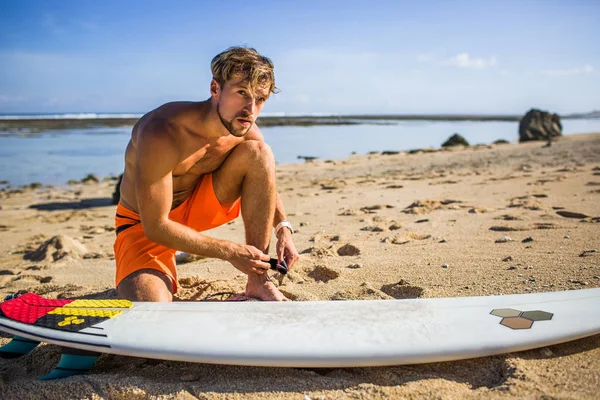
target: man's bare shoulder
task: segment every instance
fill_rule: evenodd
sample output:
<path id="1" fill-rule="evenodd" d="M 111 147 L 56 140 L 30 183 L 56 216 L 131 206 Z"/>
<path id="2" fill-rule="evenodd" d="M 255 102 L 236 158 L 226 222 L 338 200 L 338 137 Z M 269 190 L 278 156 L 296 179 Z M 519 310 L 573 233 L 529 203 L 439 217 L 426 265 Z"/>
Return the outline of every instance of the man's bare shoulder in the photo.
<path id="1" fill-rule="evenodd" d="M 258 126 L 254 123 L 251 128 L 249 130 L 244 137 L 245 140 L 254 140 L 262 142 L 264 142 L 264 137 Z"/>

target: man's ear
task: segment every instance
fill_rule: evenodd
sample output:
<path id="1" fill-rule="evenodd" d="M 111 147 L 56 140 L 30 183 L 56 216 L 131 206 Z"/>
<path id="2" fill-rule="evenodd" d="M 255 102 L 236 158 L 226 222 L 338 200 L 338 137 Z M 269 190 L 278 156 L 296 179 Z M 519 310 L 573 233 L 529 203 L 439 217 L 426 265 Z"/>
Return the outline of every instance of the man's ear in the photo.
<path id="1" fill-rule="evenodd" d="M 218 95 L 220 91 L 220 86 L 218 82 L 214 78 L 211 80 L 210 89 L 211 96 L 218 96 Z"/>

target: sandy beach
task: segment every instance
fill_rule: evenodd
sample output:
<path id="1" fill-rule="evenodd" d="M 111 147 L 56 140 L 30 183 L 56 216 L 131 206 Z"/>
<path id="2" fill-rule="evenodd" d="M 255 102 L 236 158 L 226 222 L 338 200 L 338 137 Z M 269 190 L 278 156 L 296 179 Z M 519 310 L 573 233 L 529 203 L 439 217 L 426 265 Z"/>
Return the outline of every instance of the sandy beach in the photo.
<path id="1" fill-rule="evenodd" d="M 600 287 L 600 133 L 564 136 L 548 147 L 545 142 L 489 145 L 422 152 L 358 155 L 342 160 L 318 160 L 303 164 L 278 166 L 278 189 L 295 229 L 295 243 L 302 257 L 294 269 L 279 284 L 280 291 L 294 301 L 455 297 L 555 291 Z M 47 382 L 37 381 L 57 363 L 61 350 L 55 345 L 42 345 L 28 355 L 14 360 L 0 360 L 0 397 L 4 399 L 144 399 L 149 398 L 172 399 L 264 399 L 511 398 L 596 399 L 600 390 L 600 334 L 585 339 L 529 351 L 470 360 L 423 365 L 321 370 L 245 367 L 182 363 L 108 355 L 103 355 L 88 375 Z M 113 244 L 115 206 L 110 204 L 115 181 L 103 181 L 60 188 L 36 188 L 0 191 L 0 298 L 19 291 L 34 292 L 50 298 L 82 297 L 96 299 L 115 297 Z M 244 290 L 245 277 L 224 260 L 198 259 L 179 265 L 179 300 L 223 300 Z M 207 233 L 211 236 L 241 242 L 245 234 L 241 219 Z M 56 236 L 73 250 L 39 246 Z M 339 248 L 351 245 L 355 255 L 338 255 Z M 0 333 L 0 345 L 9 342 L 9 336 Z M 264 343 L 266 349 L 280 344 Z"/>

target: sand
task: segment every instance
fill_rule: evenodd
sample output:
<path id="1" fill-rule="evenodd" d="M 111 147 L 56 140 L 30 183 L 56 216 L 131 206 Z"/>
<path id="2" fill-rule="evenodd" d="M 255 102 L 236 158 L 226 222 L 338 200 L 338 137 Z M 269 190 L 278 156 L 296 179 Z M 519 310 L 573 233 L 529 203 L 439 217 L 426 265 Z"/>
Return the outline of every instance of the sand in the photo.
<path id="1" fill-rule="evenodd" d="M 280 290 L 295 301 L 494 295 L 600 287 L 600 251 L 600 225 L 600 133 L 565 136 L 548 147 L 541 142 L 484 146 L 411 154 L 376 154 L 278 167 L 278 187 L 290 219 L 296 227 L 295 242 L 302 256 L 295 269 L 280 284 Z M 182 363 L 103 355 L 88 375 L 49 382 L 36 381 L 56 364 L 60 353 L 58 346 L 43 345 L 21 359 L 0 360 L 0 393 L 2 398 L 179 399 L 204 398 L 264 399 L 421 398 L 597 398 L 600 387 L 600 334 L 585 339 L 529 351 L 470 360 L 411 366 L 319 370 L 245 367 Z M 114 181 L 56 188 L 25 189 L 18 193 L 0 192 L 0 297 L 20 291 L 32 291 L 48 297 L 114 298 L 113 221 L 115 207 L 110 205 Z M 202 259 L 180 265 L 180 299 L 225 299 L 244 290 L 244 278 L 230 264 L 219 260 Z M 239 219 L 207 234 L 236 241 L 243 240 L 243 225 Z M 40 245 L 58 235 L 62 236 L 40 249 Z M 1 334 L 0 343 L 6 343 L 9 336 Z M 496 242 L 507 235 L 510 241 Z M 266 349 L 278 343 L 264 343 Z"/>

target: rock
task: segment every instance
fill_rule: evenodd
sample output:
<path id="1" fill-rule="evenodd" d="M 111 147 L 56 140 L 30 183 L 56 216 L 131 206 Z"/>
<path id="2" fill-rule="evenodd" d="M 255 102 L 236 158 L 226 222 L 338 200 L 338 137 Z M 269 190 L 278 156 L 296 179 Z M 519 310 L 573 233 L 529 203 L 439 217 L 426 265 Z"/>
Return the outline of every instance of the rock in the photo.
<path id="1" fill-rule="evenodd" d="M 557 214 L 563 217 L 568 218 L 582 219 L 590 217 L 588 215 L 581 213 L 566 211 L 556 211 Z"/>
<path id="2" fill-rule="evenodd" d="M 444 263 L 444 265 L 443 263 L 441 267 L 443 268 L 447 268 L 450 266 L 448 264 Z"/>
<path id="3" fill-rule="evenodd" d="M 93 174 L 89 174 L 81 180 L 81 183 L 90 184 L 95 184 L 99 183 L 99 179 L 94 175 Z"/>
<path id="4" fill-rule="evenodd" d="M 519 268 L 516 266 L 512 266 L 507 269 L 508 270 L 516 270 Z"/>
<path id="5" fill-rule="evenodd" d="M 521 229 L 513 227 L 503 226 L 493 226 L 488 229 L 492 231 L 504 232 L 513 231 L 517 231 L 521 230 Z"/>
<path id="6" fill-rule="evenodd" d="M 522 243 L 526 243 L 534 241 L 535 240 L 531 237 L 528 237 L 524 239 L 523 238 Z"/>
<path id="7" fill-rule="evenodd" d="M 360 254 L 360 250 L 355 246 L 351 244 L 346 244 L 337 250 L 338 255 L 343 256 L 356 256 Z"/>
<path id="8" fill-rule="evenodd" d="M 503 236 L 495 241 L 495 243 L 504 243 L 514 241 L 508 236 Z"/>
<path id="9" fill-rule="evenodd" d="M 361 267 L 361 265 L 359 264 L 350 264 L 352 265 L 348 265 L 347 268 L 354 269 L 362 268 Z"/>
<path id="10" fill-rule="evenodd" d="M 551 114 L 547 112 L 536 109 L 530 109 L 520 122 L 519 129 L 519 142 L 522 142 L 538 140 L 549 140 L 555 137 L 562 136 L 562 126 L 558 114 Z"/>
<path id="11" fill-rule="evenodd" d="M 385 229 L 379 226 L 368 226 L 360 228 L 361 231 L 380 232 L 383 232 Z"/>
<path id="12" fill-rule="evenodd" d="M 122 181 L 123 175 L 122 173 L 119 177 L 117 182 L 115 186 L 115 190 L 112 195 L 112 203 L 113 205 L 117 205 L 119 203 L 120 199 L 120 186 Z"/>
<path id="13" fill-rule="evenodd" d="M 599 251 L 595 249 L 591 249 L 589 250 L 584 250 L 580 255 L 579 253 L 579 257 L 585 257 L 597 252 Z"/>
<path id="14" fill-rule="evenodd" d="M 88 252 L 84 245 L 72 238 L 62 235 L 58 235 L 42 243 L 35 251 L 27 253 L 24 258 L 28 260 L 37 261 L 43 261 L 48 260 L 53 262 L 68 256 L 70 257 L 79 258 L 83 257 Z"/>
<path id="15" fill-rule="evenodd" d="M 445 142 L 442 145 L 442 147 L 449 147 L 462 145 L 463 146 L 469 146 L 469 144 L 460 134 L 456 133 L 455 133 Z"/>
<path id="16" fill-rule="evenodd" d="M 509 141 L 508 141 L 504 139 L 499 139 L 495 141 L 492 143 L 497 145 L 501 144 L 509 144 Z"/>
<path id="17" fill-rule="evenodd" d="M 512 261 L 513 259 L 513 257 L 511 256 L 507 256 L 509 257 L 506 257 L 501 261 L 505 262 Z"/>

